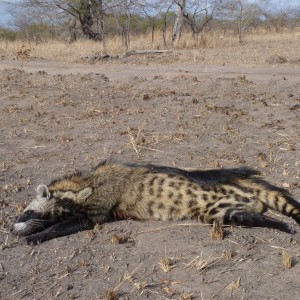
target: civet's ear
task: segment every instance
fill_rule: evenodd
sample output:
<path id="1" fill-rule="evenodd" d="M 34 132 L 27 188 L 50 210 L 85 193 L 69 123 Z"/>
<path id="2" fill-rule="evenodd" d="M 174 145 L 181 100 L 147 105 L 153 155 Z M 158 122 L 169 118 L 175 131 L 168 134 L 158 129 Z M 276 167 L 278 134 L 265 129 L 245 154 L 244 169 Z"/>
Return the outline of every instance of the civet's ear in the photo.
<path id="1" fill-rule="evenodd" d="M 50 194 L 47 186 L 45 185 L 39 185 L 37 188 L 37 195 L 47 199 L 47 201 L 50 197 Z"/>
<path id="2" fill-rule="evenodd" d="M 88 187 L 82 190 L 78 193 L 78 199 L 84 200 L 88 198 L 92 193 L 92 188 Z"/>

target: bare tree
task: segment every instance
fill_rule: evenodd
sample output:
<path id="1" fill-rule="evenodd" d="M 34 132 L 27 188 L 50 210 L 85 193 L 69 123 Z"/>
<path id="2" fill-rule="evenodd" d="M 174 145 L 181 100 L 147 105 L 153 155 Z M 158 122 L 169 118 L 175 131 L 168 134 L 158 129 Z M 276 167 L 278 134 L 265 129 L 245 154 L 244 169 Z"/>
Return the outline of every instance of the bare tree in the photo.
<path id="1" fill-rule="evenodd" d="M 151 31 L 151 37 L 152 47 L 154 47 L 155 41 L 155 30 L 160 24 L 162 29 L 163 42 L 165 47 L 167 46 L 166 34 L 167 28 L 167 21 L 169 14 L 170 9 L 174 6 L 174 4 L 173 0 L 151 0 L 153 1 L 145 0 L 139 0 L 138 3 L 138 12 L 142 17 L 146 18 L 150 21 Z"/>
<path id="2" fill-rule="evenodd" d="M 177 14 L 175 22 L 173 27 L 172 36 L 172 40 L 173 44 L 175 44 L 179 41 L 181 33 L 182 28 L 184 24 L 184 20 L 186 15 L 186 10 L 185 12 L 186 6 L 186 0 L 175 0 L 175 1 L 177 5 Z"/>
<path id="3" fill-rule="evenodd" d="M 114 15 L 117 22 L 117 25 L 119 29 L 121 34 L 124 47 L 126 50 L 126 52 L 129 48 L 130 44 L 130 33 L 131 23 L 132 13 L 134 10 L 136 2 L 133 0 L 113 0 L 112 2 L 111 0 L 110 14 Z"/>
<path id="4" fill-rule="evenodd" d="M 42 36 L 51 37 L 51 27 L 53 32 L 55 27 L 55 26 L 59 25 L 61 20 L 57 20 L 57 15 L 54 11 L 49 11 L 37 6 L 29 7 L 26 2 L 20 1 L 9 1 L 5 2 L 7 8 L 7 12 L 12 16 L 11 24 L 20 30 L 26 40 L 37 43 L 42 39 Z"/>
<path id="5" fill-rule="evenodd" d="M 300 4 L 299 2 L 298 11 L 296 6 L 292 8 L 293 7 L 289 6 L 288 1 L 285 1 L 288 3 L 284 3 L 280 0 L 278 0 L 276 4 L 276 1 L 265 13 L 266 23 L 269 28 L 273 28 L 276 32 L 280 32 L 285 27 L 292 27 L 296 26 L 296 22 L 294 22 L 298 19 L 299 21 L 299 15 L 297 18 L 297 10 L 299 14 L 300 8 Z"/>
<path id="6" fill-rule="evenodd" d="M 40 11 L 42 17 L 46 14 L 51 14 L 56 16 L 56 20 L 61 19 L 65 19 L 69 17 L 75 18 L 80 24 L 83 34 L 90 39 L 96 40 L 102 42 L 104 41 L 105 32 L 104 23 L 104 15 L 105 11 L 104 0 L 46 0 L 42 1 L 38 0 L 21 0 L 17 1 L 7 1 L 7 3 L 10 7 L 10 13 L 18 19 L 21 15 L 32 15 L 32 12 Z"/>
<path id="7" fill-rule="evenodd" d="M 146 19 L 150 20 L 152 45 L 154 48 L 155 30 L 159 25 L 162 30 L 163 41 L 166 47 L 167 41 L 166 35 L 168 26 L 172 21 L 172 42 L 174 46 L 179 41 L 183 28 L 191 30 L 194 38 L 195 38 L 208 27 L 213 19 L 221 25 L 222 18 L 227 23 L 234 24 L 238 33 L 239 43 L 243 42 L 245 33 L 253 26 L 261 21 L 260 17 L 263 15 L 268 18 L 267 13 L 263 6 L 270 0 L 11 0 L 7 0 L 11 8 L 11 13 L 15 18 L 15 23 L 26 36 L 32 36 L 32 33 L 28 34 L 28 24 L 32 23 L 32 20 L 43 23 L 47 15 L 52 16 L 54 21 L 63 20 L 63 22 L 68 23 L 70 28 L 75 26 L 81 29 L 83 35 L 90 39 L 98 41 L 103 45 L 105 41 L 105 23 L 112 22 L 114 33 L 120 33 L 122 37 L 124 47 L 127 51 L 130 46 L 130 36 L 132 28 L 133 20 L 146 23 Z M 274 21 L 277 29 L 286 21 L 286 15 L 275 18 Z M 35 29 L 34 36 L 38 36 L 39 32 Z M 73 35 L 75 39 L 77 30 L 73 30 Z"/>
<path id="8" fill-rule="evenodd" d="M 100 42 L 104 41 L 105 34 L 104 21 L 104 8 L 102 0 L 81 0 L 77 1 L 73 0 L 70 1 L 66 0 L 48 0 L 44 1 L 34 0 L 26 0 L 29 1 L 33 1 L 38 5 L 42 5 L 46 6 L 50 8 L 58 9 L 66 14 L 71 16 L 77 19 L 80 23 L 83 34 L 90 39 L 96 40 Z"/>
<path id="9" fill-rule="evenodd" d="M 163 21 L 162 34 L 164 47 L 168 46 L 167 45 L 167 40 L 166 36 L 167 30 L 168 17 L 170 17 L 170 11 L 172 4 L 171 4 L 166 8 L 168 9 L 164 12 L 163 12 L 161 16 L 163 17 Z"/>
<path id="10" fill-rule="evenodd" d="M 192 31 L 194 39 L 199 33 L 201 33 L 208 24 L 209 22 L 213 20 L 214 16 L 217 11 L 222 0 L 209 0 L 211 1 L 205 0 L 206 1 L 200 0 L 192 0 L 194 1 L 189 1 L 186 10 L 187 10 L 187 14 L 185 16 L 186 22 L 190 27 Z"/>
<path id="11" fill-rule="evenodd" d="M 202 32 L 209 22 L 213 20 L 215 12 L 219 9 L 221 4 L 222 4 L 222 0 L 174 0 L 178 7 L 177 13 L 177 17 L 174 24 L 173 30 L 172 41 L 177 42 L 180 37 L 181 31 L 184 25 L 188 25 L 192 31 L 194 39 L 200 32 Z"/>
<path id="12" fill-rule="evenodd" d="M 262 15 L 264 15 L 263 4 L 267 2 L 262 0 L 251 1 L 249 0 L 223 0 L 221 8 L 221 15 L 226 18 L 235 22 L 238 34 L 239 42 L 240 43 L 244 42 L 244 37 L 245 33 L 249 30 Z"/>

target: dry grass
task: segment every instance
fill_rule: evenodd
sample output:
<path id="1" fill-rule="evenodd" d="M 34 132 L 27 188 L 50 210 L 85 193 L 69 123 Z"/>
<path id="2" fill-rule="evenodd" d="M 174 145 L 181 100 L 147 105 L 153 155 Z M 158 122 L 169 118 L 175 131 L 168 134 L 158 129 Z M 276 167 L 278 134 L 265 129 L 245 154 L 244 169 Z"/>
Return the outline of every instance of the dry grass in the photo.
<path id="1" fill-rule="evenodd" d="M 168 272 L 175 267 L 175 263 L 174 259 L 168 257 L 164 257 L 164 258 L 160 260 L 159 265 L 164 272 L 166 273 Z"/>
<path id="2" fill-rule="evenodd" d="M 240 278 L 239 276 L 236 280 L 231 282 L 227 287 L 230 291 L 230 299 L 232 299 L 232 295 L 233 291 L 234 290 L 240 287 L 241 276 Z"/>
<path id="3" fill-rule="evenodd" d="M 288 269 L 292 268 L 293 259 L 291 255 L 290 255 L 288 251 L 284 250 L 282 252 L 283 264 L 286 269 Z"/>
<path id="4" fill-rule="evenodd" d="M 114 234 L 111 239 L 111 243 L 114 244 L 121 244 L 121 237 L 116 234 Z"/>
<path id="5" fill-rule="evenodd" d="M 267 61 L 273 57 L 279 57 L 284 58 L 282 62 L 299 59 L 297 47 L 293 46 L 300 43 L 300 28 L 297 28 L 292 31 L 288 31 L 276 34 L 270 31 L 260 30 L 247 34 L 243 45 L 239 45 L 237 37 L 230 33 L 222 34 L 219 32 L 211 32 L 201 35 L 195 40 L 190 33 L 185 33 L 174 50 L 174 56 L 168 55 L 170 62 L 175 61 L 192 61 L 215 64 L 251 64 L 258 65 Z M 67 44 L 59 41 L 50 41 L 38 44 L 25 44 L 21 41 L 10 42 L 4 41 L 0 41 L 0 52 L 3 58 L 8 59 L 16 59 L 22 47 L 30 50 L 30 59 L 42 59 L 64 62 L 77 62 L 90 57 L 101 56 L 105 51 L 111 55 L 123 55 L 125 51 L 122 45 L 122 41 L 120 37 L 112 37 L 106 39 L 105 50 L 101 47 L 99 43 L 88 40 L 81 40 L 71 44 Z M 131 37 L 131 41 L 130 50 L 163 49 L 162 37 L 160 32 L 156 32 L 154 45 L 152 45 L 150 34 Z M 170 44 L 166 47 L 172 50 L 172 45 Z M 172 40 L 169 35 L 168 40 Z"/>
<path id="6" fill-rule="evenodd" d="M 210 235 L 213 240 L 223 240 L 224 236 L 224 231 L 223 226 L 220 222 L 220 221 L 215 220 L 213 223 L 212 230 L 211 228 Z"/>
<path id="7" fill-rule="evenodd" d="M 116 300 L 120 297 L 118 297 L 118 293 L 117 290 L 113 289 L 109 289 L 111 290 L 107 290 L 105 293 L 104 298 L 103 296 L 102 300 Z"/>
<path id="8" fill-rule="evenodd" d="M 29 61 L 30 57 L 30 50 L 28 47 L 27 49 L 24 43 L 23 43 L 20 50 L 18 51 L 16 55 L 17 59 L 21 61 L 21 65 L 23 66 L 24 61 Z"/>

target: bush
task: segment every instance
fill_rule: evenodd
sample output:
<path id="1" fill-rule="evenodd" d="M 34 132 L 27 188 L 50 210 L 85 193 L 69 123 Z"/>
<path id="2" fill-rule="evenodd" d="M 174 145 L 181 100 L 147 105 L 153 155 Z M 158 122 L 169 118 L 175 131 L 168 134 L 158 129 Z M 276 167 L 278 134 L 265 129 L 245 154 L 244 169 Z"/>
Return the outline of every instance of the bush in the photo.
<path id="1" fill-rule="evenodd" d="M 0 40 L 3 39 L 3 40 L 14 41 L 18 38 L 19 33 L 15 31 L 7 28 L 1 28 L 0 26 Z"/>

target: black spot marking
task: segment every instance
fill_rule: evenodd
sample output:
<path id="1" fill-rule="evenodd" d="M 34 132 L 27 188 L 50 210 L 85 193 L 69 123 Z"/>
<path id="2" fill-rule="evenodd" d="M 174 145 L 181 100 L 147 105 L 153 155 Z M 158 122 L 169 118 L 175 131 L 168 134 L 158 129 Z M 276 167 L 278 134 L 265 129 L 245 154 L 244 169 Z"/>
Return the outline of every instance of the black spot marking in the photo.
<path id="1" fill-rule="evenodd" d="M 138 188 L 139 192 L 142 193 L 144 192 L 145 187 L 144 183 L 141 183 Z"/>
<path id="2" fill-rule="evenodd" d="M 169 192 L 168 197 L 169 199 L 173 198 L 174 194 L 173 192 Z"/>
<path id="3" fill-rule="evenodd" d="M 174 202 L 175 205 L 179 205 L 182 204 L 182 201 L 178 200 L 177 198 Z"/>
<path id="4" fill-rule="evenodd" d="M 177 190 L 175 191 L 179 191 L 180 189 L 180 183 L 177 183 L 174 188 Z"/>
<path id="5" fill-rule="evenodd" d="M 143 172 L 143 174 L 145 178 L 150 174 L 152 175 L 154 173 L 149 170 L 147 170 Z"/>
<path id="6" fill-rule="evenodd" d="M 149 193 L 152 197 L 154 193 L 154 190 L 151 186 L 149 189 Z"/>
<path id="7" fill-rule="evenodd" d="M 157 195 L 157 197 L 160 198 L 162 196 L 163 190 L 161 186 L 158 188 Z"/>
<path id="8" fill-rule="evenodd" d="M 205 191 L 209 192 L 213 189 L 211 187 L 206 185 L 202 185 L 201 188 L 204 192 Z"/>
<path id="9" fill-rule="evenodd" d="M 287 203 L 284 203 L 282 207 L 282 212 L 285 214 L 287 214 L 287 209 L 286 211 L 287 207 Z"/>
<path id="10" fill-rule="evenodd" d="M 208 199 L 208 195 L 207 194 L 203 194 L 202 197 L 204 201 L 207 201 Z"/>
<path id="11" fill-rule="evenodd" d="M 154 184 L 155 180 L 159 179 L 158 178 L 158 176 L 154 176 L 149 182 L 149 185 L 152 186 Z"/>
<path id="12" fill-rule="evenodd" d="M 177 198 L 180 202 L 183 198 L 183 194 L 182 193 L 178 193 Z"/>
<path id="13" fill-rule="evenodd" d="M 185 181 L 181 180 L 180 181 L 179 180 L 177 184 L 179 188 L 185 185 Z"/>
<path id="14" fill-rule="evenodd" d="M 214 187 L 213 189 L 214 193 L 218 194 L 219 192 L 219 191 L 218 187 Z"/>
<path id="15" fill-rule="evenodd" d="M 247 203 L 251 202 L 251 199 L 246 197 L 241 197 L 241 199 L 240 200 L 245 203 Z"/>
<path id="16" fill-rule="evenodd" d="M 223 187 L 221 187 L 220 190 L 221 193 L 225 195 L 227 194 L 227 190 Z"/>
<path id="17" fill-rule="evenodd" d="M 193 218 L 198 217 L 201 219 L 202 216 L 203 218 L 203 215 L 201 213 L 201 209 L 198 207 L 194 208 L 191 209 L 191 213 L 193 217 Z"/>
<path id="18" fill-rule="evenodd" d="M 158 183 L 159 186 L 162 186 L 165 182 L 165 178 L 160 178 L 159 182 Z"/>
<path id="19" fill-rule="evenodd" d="M 150 216 L 153 216 L 154 214 L 153 207 L 155 203 L 154 201 L 149 201 L 148 204 L 148 206 L 147 210 Z"/>
<path id="20" fill-rule="evenodd" d="M 213 205 L 215 204 L 213 203 L 207 203 L 206 206 L 207 210 L 208 209 Z"/>
<path id="21" fill-rule="evenodd" d="M 196 208 L 192 208 L 191 211 L 193 214 L 198 213 L 200 212 L 200 208 L 198 207 L 194 207 Z"/>
<path id="22" fill-rule="evenodd" d="M 190 208 L 196 205 L 197 205 L 197 201 L 193 199 L 188 202 L 188 207 Z"/>
<path id="23" fill-rule="evenodd" d="M 218 197 L 216 195 L 212 195 L 212 199 L 215 200 L 217 200 Z"/>
<path id="24" fill-rule="evenodd" d="M 191 218 L 193 220 L 199 221 L 203 223 L 204 223 L 204 219 L 205 217 L 204 215 L 199 213 L 200 212 L 196 212 L 196 214 L 195 212 Z"/>
<path id="25" fill-rule="evenodd" d="M 249 193 L 250 188 L 242 186 L 237 185 L 238 188 L 245 193 Z"/>
<path id="26" fill-rule="evenodd" d="M 191 195 L 193 194 L 191 190 L 192 189 L 187 189 L 186 192 L 186 194 L 190 196 Z"/>
<path id="27" fill-rule="evenodd" d="M 165 206 L 163 202 L 162 202 L 158 204 L 158 209 L 165 209 Z"/>
<path id="28" fill-rule="evenodd" d="M 173 216 L 171 215 L 175 214 L 178 214 L 179 213 L 179 209 L 173 206 L 172 205 L 169 209 L 169 215 Z"/>
<path id="29" fill-rule="evenodd" d="M 218 213 L 219 211 L 219 209 L 218 208 L 214 208 L 212 209 L 211 209 L 209 213 L 210 215 L 214 215 Z"/>
<path id="30" fill-rule="evenodd" d="M 230 207 L 233 205 L 230 203 L 220 203 L 218 206 L 218 208 L 223 208 Z"/>
<path id="31" fill-rule="evenodd" d="M 169 182 L 169 187 L 175 187 L 175 183 L 176 182 L 173 181 Z"/>
<path id="32" fill-rule="evenodd" d="M 173 174 L 168 174 L 168 178 L 172 179 L 178 176 L 179 175 Z"/>
<path id="33" fill-rule="evenodd" d="M 238 194 L 235 194 L 234 196 L 235 200 L 239 202 L 243 202 L 243 199 L 244 197 Z"/>

